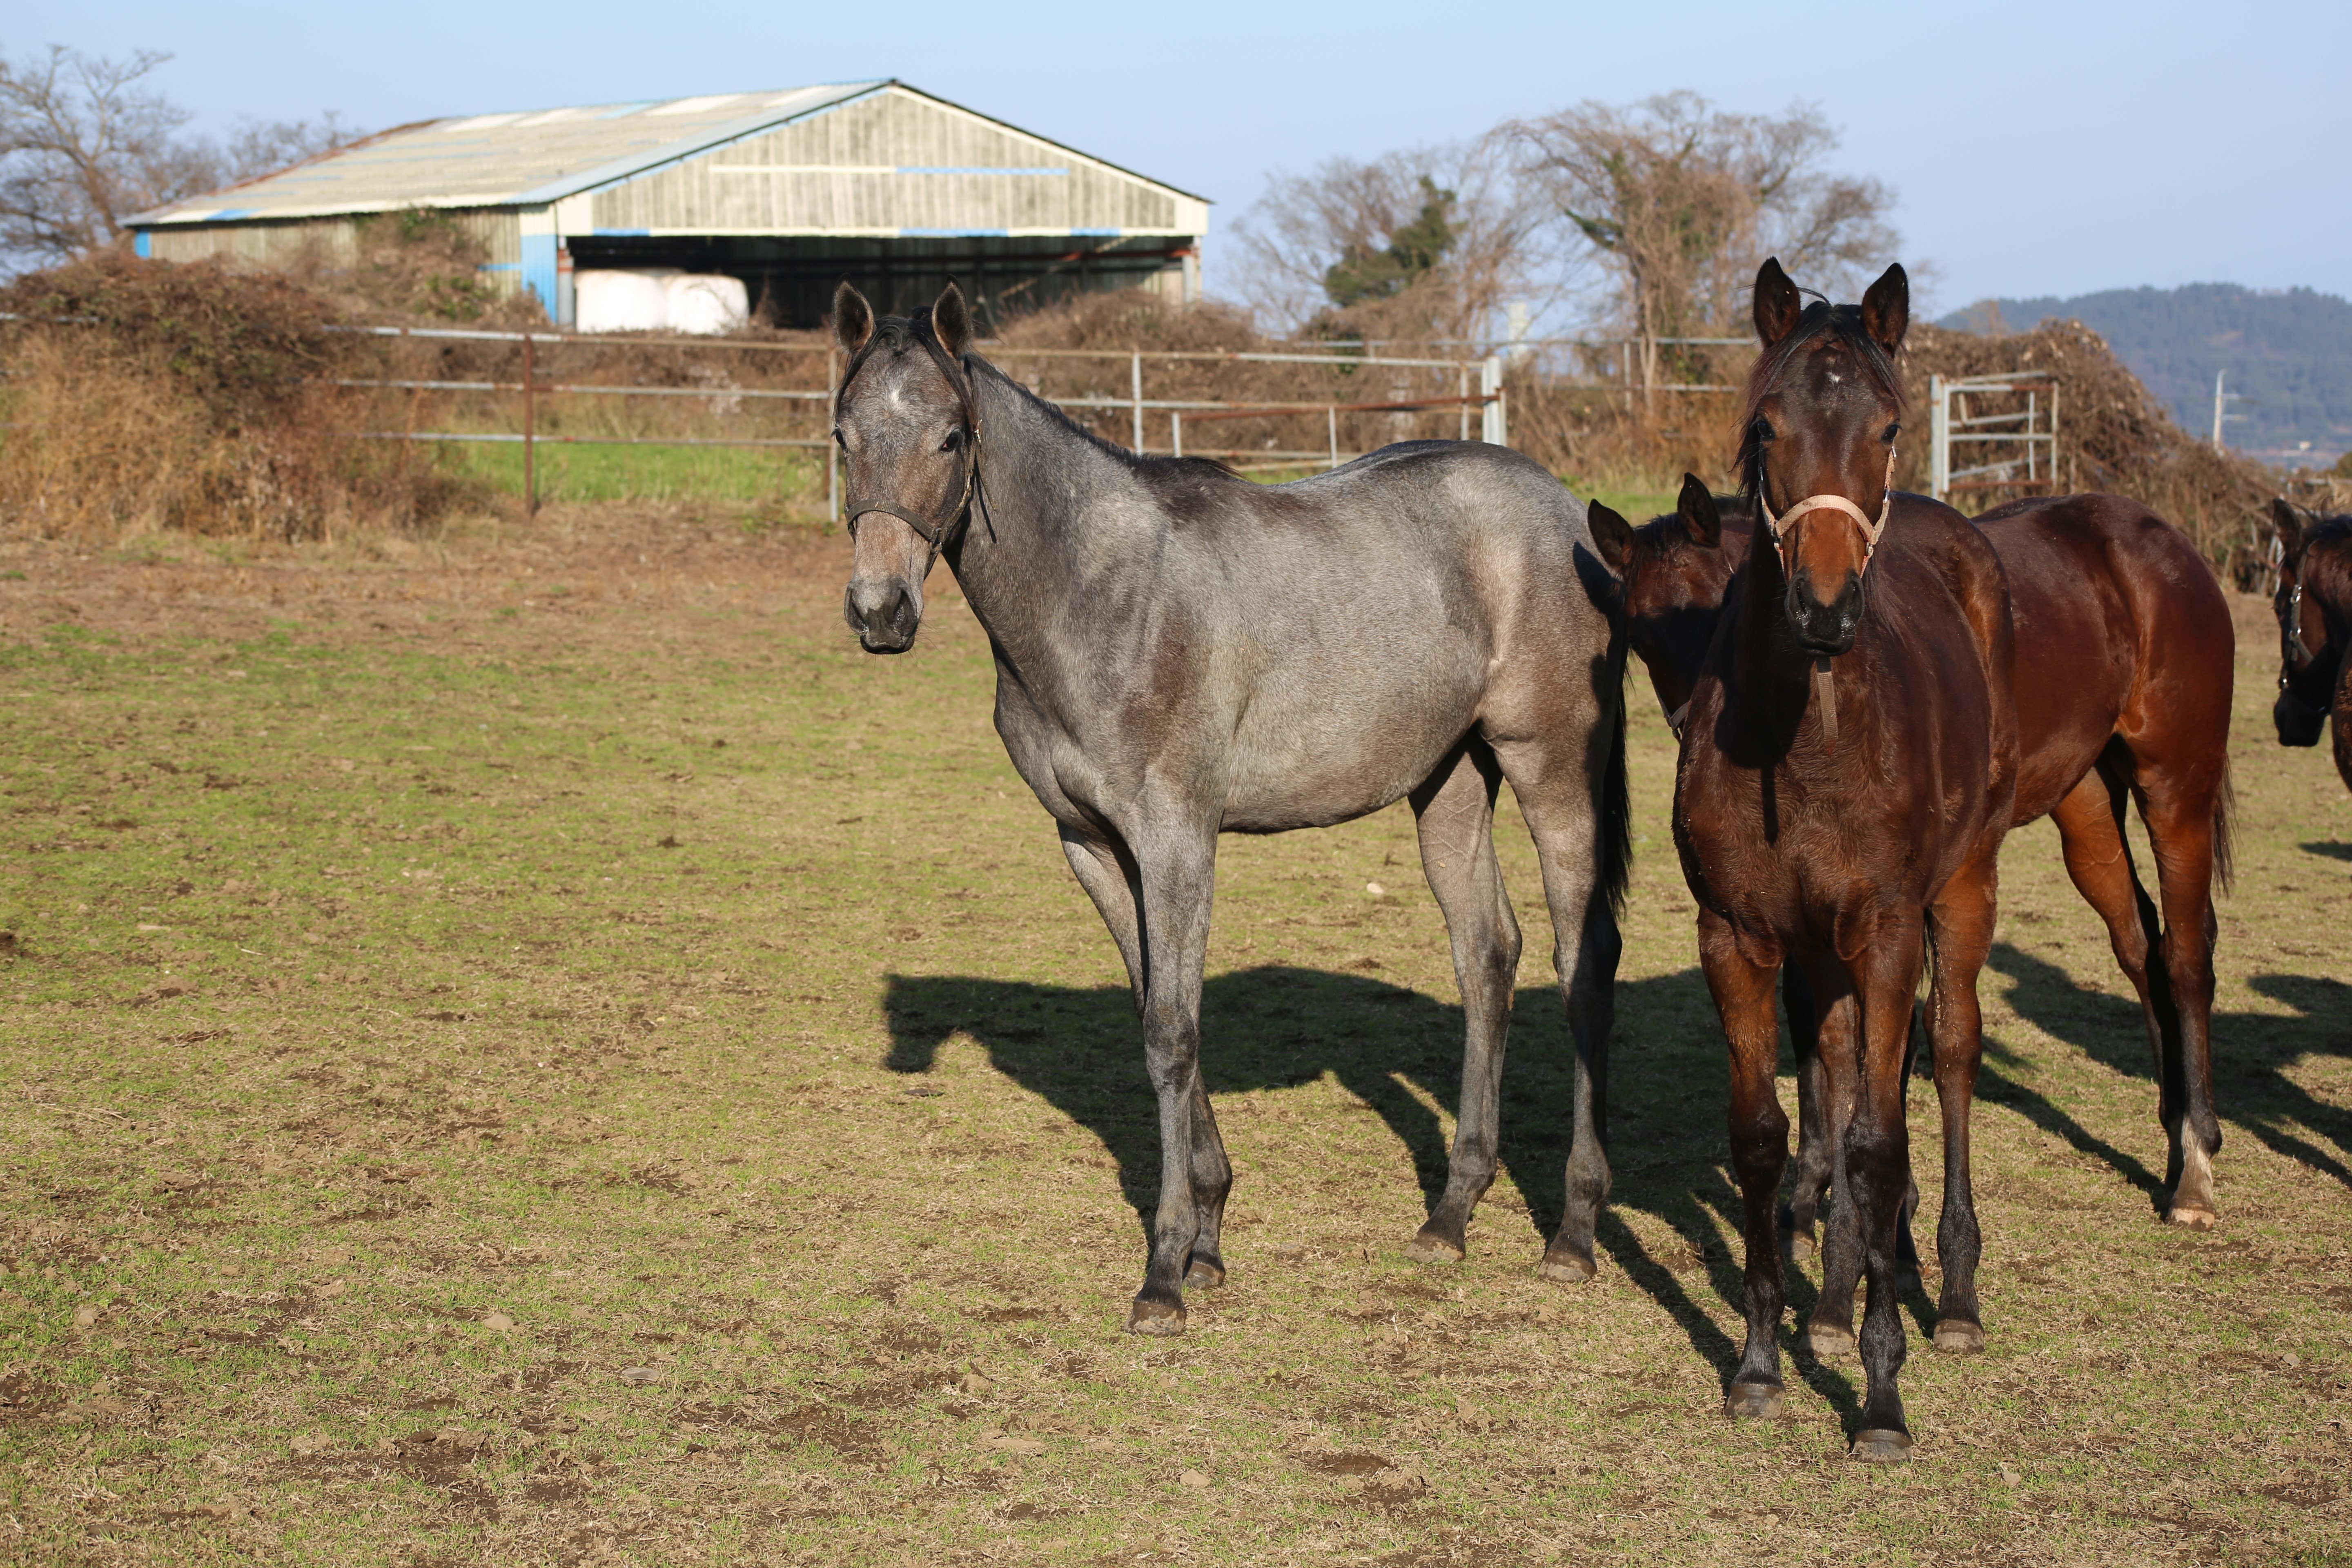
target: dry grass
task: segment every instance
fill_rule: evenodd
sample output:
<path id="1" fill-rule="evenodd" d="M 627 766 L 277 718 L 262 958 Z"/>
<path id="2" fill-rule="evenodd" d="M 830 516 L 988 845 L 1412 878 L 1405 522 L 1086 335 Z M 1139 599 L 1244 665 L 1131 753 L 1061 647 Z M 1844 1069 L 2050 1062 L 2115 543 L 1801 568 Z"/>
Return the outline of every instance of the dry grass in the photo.
<path id="1" fill-rule="evenodd" d="M 1399 811 L 1337 830 L 1226 845 L 1203 1033 L 1206 1074 L 1238 1168 L 1227 1290 L 1198 1296 L 1189 1338 L 1144 1342 L 1119 1332 L 1156 1169 L 1150 1097 L 1116 956 L 990 731 L 987 645 L 944 582 L 915 655 L 868 660 L 838 627 L 839 538 L 713 530 L 690 512 L 555 510 L 539 529 L 377 546 L 87 557 L 54 545 L 0 546 L 0 675 L 18 720 L 0 739 L 10 853 L 0 886 L 0 1068 L 13 1128 L 0 1189 L 0 1555 L 16 1562 L 555 1563 L 2344 1562 L 2351 1548 L 2352 972 L 2343 949 L 2352 805 L 2320 754 L 2273 745 L 2258 651 L 2240 669 L 2241 880 L 2221 912 L 2221 1230 L 2198 1237 L 2150 1223 L 2162 1150 L 2137 1015 L 2042 826 L 2011 841 L 1978 1137 L 1989 1351 L 1963 1362 L 1915 1344 L 1907 1382 L 1920 1458 L 1898 1471 L 1847 1464 L 1855 1373 L 1797 1360 L 1788 1421 L 1735 1429 L 1717 1414 L 1739 1321 L 1721 1061 L 1664 819 L 1674 752 L 1646 698 L 1636 700 L 1637 865 L 1619 1012 L 1614 1194 L 1597 1282 L 1565 1291 L 1531 1275 L 1557 1202 L 1567 1079 L 1560 1004 L 1531 956 L 1515 1020 L 1502 1180 L 1458 1269 L 1405 1263 L 1450 1133 L 1460 1026 L 1444 936 Z M 1548 945 L 1528 841 L 1507 815 L 1498 839 L 1532 955 Z M 1929 1205 L 1938 1151 L 1920 1087 L 1913 1123 Z"/>

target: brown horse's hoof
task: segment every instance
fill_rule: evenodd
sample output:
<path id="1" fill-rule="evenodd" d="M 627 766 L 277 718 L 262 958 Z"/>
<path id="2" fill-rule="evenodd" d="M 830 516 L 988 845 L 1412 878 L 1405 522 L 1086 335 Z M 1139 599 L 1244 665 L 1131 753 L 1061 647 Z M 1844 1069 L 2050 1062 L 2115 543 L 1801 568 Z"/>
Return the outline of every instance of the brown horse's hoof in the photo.
<path id="1" fill-rule="evenodd" d="M 1932 1339 L 1934 1348 L 1940 1352 L 1954 1353 L 1970 1353 L 1981 1352 L 1985 1348 L 1986 1339 L 1981 1326 L 1969 1321 L 1955 1318 L 1944 1318 L 1936 1324 Z"/>
<path id="2" fill-rule="evenodd" d="M 1220 1287 L 1226 1281 L 1226 1271 L 1219 1260 L 1196 1255 L 1190 1259 L 1183 1284 L 1186 1289 L 1206 1289 Z"/>
<path id="3" fill-rule="evenodd" d="M 1462 1262 L 1466 1255 L 1465 1247 L 1444 1236 L 1425 1227 L 1417 1233 L 1405 1248 L 1405 1257 L 1417 1263 L 1449 1265 Z"/>
<path id="4" fill-rule="evenodd" d="M 1776 1420 L 1782 1415 L 1784 1389 L 1781 1384 L 1756 1382 L 1734 1383 L 1727 1391 L 1725 1405 L 1726 1415 L 1735 1420 L 1743 1419 Z"/>
<path id="5" fill-rule="evenodd" d="M 1597 1263 L 1591 1255 L 1579 1252 L 1572 1247 L 1556 1245 L 1548 1250 L 1538 1269 L 1539 1278 L 1557 1283 L 1571 1285 L 1588 1282 L 1597 1275 Z"/>
<path id="6" fill-rule="evenodd" d="M 1886 1463 L 1906 1462 L 1912 1458 L 1913 1439 L 1907 1433 L 1895 1429 L 1873 1428 L 1864 1430 L 1857 1435 L 1849 1452 L 1850 1458 L 1865 1462 Z"/>
<path id="7" fill-rule="evenodd" d="M 1158 1337 L 1181 1336 L 1186 1331 L 1186 1313 L 1181 1304 L 1173 1305 L 1139 1296 L 1132 1303 L 1127 1327 L 1129 1332 Z"/>
<path id="8" fill-rule="evenodd" d="M 2186 1229 L 2202 1231 L 2213 1229 L 2218 1225 L 2218 1215 L 2210 1208 L 2192 1204 L 2187 1205 L 2176 1203 L 2169 1207 L 2164 1216 L 2165 1223 Z"/>
<path id="9" fill-rule="evenodd" d="M 1826 1323 L 1811 1323 L 1807 1326 L 1802 1338 L 1802 1346 L 1816 1361 L 1827 1363 L 1852 1360 L 1857 1353 L 1855 1337 L 1850 1330 L 1841 1325 Z"/>

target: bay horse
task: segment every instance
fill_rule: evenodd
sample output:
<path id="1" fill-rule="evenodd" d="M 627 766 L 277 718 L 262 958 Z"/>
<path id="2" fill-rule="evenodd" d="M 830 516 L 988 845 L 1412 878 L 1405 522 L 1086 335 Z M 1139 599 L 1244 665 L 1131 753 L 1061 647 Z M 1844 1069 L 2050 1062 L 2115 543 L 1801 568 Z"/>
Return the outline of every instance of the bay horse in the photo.
<path id="1" fill-rule="evenodd" d="M 1606 1058 L 1631 840 L 1623 753 L 1622 648 L 1595 593 L 1606 582 L 1574 499 L 1539 465 L 1497 446 L 1403 442 L 1297 484 L 1264 488 L 1206 460 L 1142 457 L 1096 438 L 973 353 L 967 304 L 952 284 L 923 316 L 882 318 L 845 282 L 834 299 L 834 331 L 847 358 L 834 400 L 855 557 L 845 614 L 868 652 L 901 653 L 916 641 L 927 574 L 943 557 L 989 638 L 997 671 L 994 723 L 1013 764 L 1055 823 L 1066 860 L 1118 946 L 1142 1021 L 1146 1065 L 1158 1099 L 1161 1178 L 1148 1267 L 1127 1327 L 1148 1335 L 1183 1331 L 1183 1289 L 1222 1283 L 1221 1224 L 1232 1177 L 1198 1062 L 1199 1014 L 1219 837 L 1344 823 L 1407 798 L 1416 814 L 1424 871 L 1448 927 L 1467 1027 L 1463 1088 L 1446 1188 L 1408 1250 L 1426 1262 L 1461 1259 L 1472 1211 L 1496 1173 L 1500 1075 L 1521 941 L 1492 844 L 1493 801 L 1507 779 L 1536 842 L 1576 1054 L 1565 1211 L 1540 1268 L 1563 1281 L 1591 1277 L 1598 1208 L 1606 1194 Z"/>
<path id="2" fill-rule="evenodd" d="M 1974 1279 L 1980 1246 L 1969 1178 L 1969 1108 L 1982 1041 L 1974 985 L 1992 939 L 1999 848 L 2013 807 L 2020 769 L 2010 599 L 2000 563 L 1982 534 L 1949 507 L 1891 489 L 1892 459 L 1905 398 L 1893 362 L 1908 328 L 1907 276 L 1893 265 L 1855 305 L 1807 304 L 1775 259 L 1759 268 L 1751 308 L 1762 351 L 1750 372 L 1740 419 L 1742 491 L 1756 500 L 1772 547 L 1752 549 L 1735 574 L 1689 701 L 1675 787 L 1674 826 L 1687 882 L 1699 906 L 1700 962 L 1723 1022 L 1731 1058 L 1730 1143 L 1744 1208 L 1746 1343 L 1725 1399 L 1733 1417 L 1776 1417 L 1784 1399 L 1776 1332 L 1786 1298 L 1779 1241 L 1779 1188 L 1788 1158 L 1787 1121 L 1774 1089 L 1779 1030 L 1772 985 L 1785 963 L 1802 967 L 1818 1006 L 1821 1088 L 1837 1193 L 1853 1205 L 1869 1290 L 1859 1342 L 1867 1385 L 1854 1455 L 1901 1460 L 1913 1447 L 1897 1382 L 1906 1348 L 1896 1301 L 1896 1238 L 1910 1167 L 1903 1080 L 1914 998 L 1934 931 L 1932 1041 L 1946 1150 L 1937 1345 L 1960 1350 L 1983 1343 Z"/>
<path id="3" fill-rule="evenodd" d="M 2002 563 L 2011 592 L 2019 670 L 2064 673 L 2016 682 L 2021 773 L 2011 827 L 2052 816 L 2073 884 L 2105 924 L 2116 961 L 2142 1001 L 2169 1152 L 2161 1216 L 2176 1226 L 2209 1229 L 2218 1219 L 2211 1163 L 2221 1145 L 2210 1052 L 2215 879 L 2229 878 L 2231 793 L 2227 745 L 2234 681 L 2235 631 L 2227 600 L 2210 565 L 2188 537 L 2141 504 L 2116 495 L 2085 494 L 2011 501 L 1976 519 Z M 1617 575 L 1625 637 L 1643 659 L 1671 724 L 1693 687 L 1731 573 L 1748 551 L 1754 519 L 1744 500 L 1722 500 L 1687 474 L 1675 511 L 1637 529 L 1597 502 L 1588 513 L 1597 549 Z M 1831 1169 L 1811 1077 L 1806 997 L 1787 998 L 1800 1062 L 1801 1138 L 1791 1220 L 1802 1256 Z M 2162 914 L 2141 883 L 2123 826 L 2127 800 L 2136 800 L 2153 850 Z M 1832 1268 L 1823 1289 L 1832 1311 L 1851 1298 L 1852 1276 Z"/>
<path id="4" fill-rule="evenodd" d="M 2280 498 L 2273 501 L 2273 521 L 2282 551 L 2273 609 L 2281 629 L 2282 669 L 2273 716 L 2281 745 L 2294 747 L 2315 746 L 2332 714 L 2334 760 L 2347 788 L 2352 788 L 2352 660 L 2345 657 L 2352 646 L 2352 513 L 2320 517 Z"/>

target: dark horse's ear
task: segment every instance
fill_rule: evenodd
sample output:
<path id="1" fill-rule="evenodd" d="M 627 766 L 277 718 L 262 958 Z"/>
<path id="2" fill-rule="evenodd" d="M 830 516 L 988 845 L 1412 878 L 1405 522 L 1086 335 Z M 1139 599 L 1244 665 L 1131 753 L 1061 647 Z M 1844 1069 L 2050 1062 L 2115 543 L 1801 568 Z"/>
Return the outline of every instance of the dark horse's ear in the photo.
<path id="1" fill-rule="evenodd" d="M 1900 263 L 1895 263 L 1867 289 L 1861 306 L 1862 324 L 1868 334 L 1890 357 L 1899 350 L 1907 331 L 1909 308 L 1907 275 Z"/>
<path id="2" fill-rule="evenodd" d="M 2300 552 L 2305 526 L 2305 513 L 2292 502 L 2282 497 L 2273 499 L 2271 509 L 2273 525 L 2284 556 L 2292 561 Z"/>
<path id="3" fill-rule="evenodd" d="M 951 359 L 961 360 L 970 348 L 972 337 L 971 322 L 964 297 L 957 284 L 950 280 L 933 306 L 931 313 L 933 328 L 941 347 Z"/>
<path id="4" fill-rule="evenodd" d="M 1721 530 L 1720 514 L 1712 490 L 1694 474 L 1686 472 L 1677 500 L 1677 513 L 1685 531 L 1696 542 L 1706 548 L 1715 549 L 1720 546 Z"/>
<path id="5" fill-rule="evenodd" d="M 1798 289 L 1774 257 L 1764 261 L 1756 279 L 1753 306 L 1754 323 L 1762 347 L 1768 351 L 1794 330 L 1802 312 L 1802 300 Z"/>
<path id="6" fill-rule="evenodd" d="M 1628 562 L 1633 537 L 1633 528 L 1623 516 L 1602 502 L 1593 500 L 1587 503 L 1588 528 L 1599 554 L 1612 571 L 1622 575 Z"/>
<path id="7" fill-rule="evenodd" d="M 833 301 L 832 324 L 837 342 L 847 354 L 854 355 L 867 342 L 873 333 L 874 317 L 869 302 L 845 278 L 837 287 Z"/>

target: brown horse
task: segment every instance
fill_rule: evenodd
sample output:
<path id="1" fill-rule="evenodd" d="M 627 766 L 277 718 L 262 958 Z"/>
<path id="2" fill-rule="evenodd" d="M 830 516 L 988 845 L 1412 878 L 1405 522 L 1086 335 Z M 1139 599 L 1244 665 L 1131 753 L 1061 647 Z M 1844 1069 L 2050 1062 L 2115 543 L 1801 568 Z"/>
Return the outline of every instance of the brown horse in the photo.
<path id="1" fill-rule="evenodd" d="M 2334 761 L 2347 787 L 2352 787 L 2352 660 L 2345 656 L 2352 647 L 2352 513 L 2321 517 L 2279 498 L 2273 502 L 2273 521 L 2283 553 L 2273 608 L 2280 625 L 2283 665 L 2273 718 L 2281 743 L 2294 747 L 2315 746 L 2332 711 Z"/>
<path id="2" fill-rule="evenodd" d="M 1869 1290 L 1860 1342 L 1868 1387 L 1853 1449 L 1864 1458 L 1904 1458 L 1912 1446 L 1896 1378 L 1906 1350 L 1896 1301 L 1896 1237 L 1910 1167 L 1902 1079 L 1912 1004 L 1934 930 L 1933 1047 L 1947 1147 L 1938 1345 L 1969 1349 L 1983 1342 L 1973 1279 L 1979 1249 L 1968 1165 L 1969 1103 L 1982 1041 L 1974 984 L 1992 938 L 1998 849 L 2012 812 L 2019 770 L 2010 601 L 2000 565 L 1983 536 L 1949 507 L 1891 491 L 1889 479 L 1904 396 L 1892 361 L 1908 327 L 1907 278 L 1892 266 L 1857 306 L 1807 305 L 1775 260 L 1758 274 L 1752 310 L 1763 350 L 1750 374 L 1741 421 L 1743 491 L 1757 499 L 1774 548 L 1753 549 L 1736 574 L 1689 705 L 1675 792 L 1675 833 L 1699 914 L 1701 963 L 1722 1017 L 1732 1058 L 1731 1148 L 1745 1207 L 1747 1345 L 1726 1394 L 1732 1415 L 1777 1415 L 1783 1388 L 1776 1333 L 1785 1298 L 1777 1226 L 1788 1126 L 1773 1088 L 1779 1036 L 1772 985 L 1784 962 L 1802 966 L 1820 1007 L 1820 1063 L 1837 1193 L 1853 1205 Z"/>
<path id="3" fill-rule="evenodd" d="M 2227 738 L 2233 684 L 2234 627 L 2219 584 L 2190 541 L 2155 514 L 2126 498 L 2097 494 L 2015 501 L 1977 520 L 2002 563 L 2011 593 L 2019 670 L 2066 672 L 2063 679 L 2021 677 L 2016 687 L 2021 763 L 2012 827 L 2052 815 L 2073 882 L 2105 923 L 2117 961 L 2141 997 L 2159 1086 L 2159 1118 L 2169 1142 L 2164 1218 L 2200 1229 L 2216 1221 L 2210 1160 L 2221 1145 L 2211 1085 L 2212 884 L 2229 867 Z M 1742 500 L 1721 501 L 1688 475 L 1675 512 L 1636 530 L 1603 506 L 1589 513 L 1597 548 L 1619 575 L 1627 639 L 1644 662 L 1671 723 L 1694 685 L 1730 574 L 1746 556 L 1754 523 Z M 1807 1243 L 1831 1165 L 1811 1088 L 1805 1000 L 1791 994 L 1789 1009 L 1801 1062 L 1801 1140 L 1791 1225 Z M 2122 825 L 2126 795 L 2137 800 L 2154 850 L 2163 919 L 2137 877 Z M 2352 587 L 2352 520 L 2347 520 L 2344 582 Z"/>

